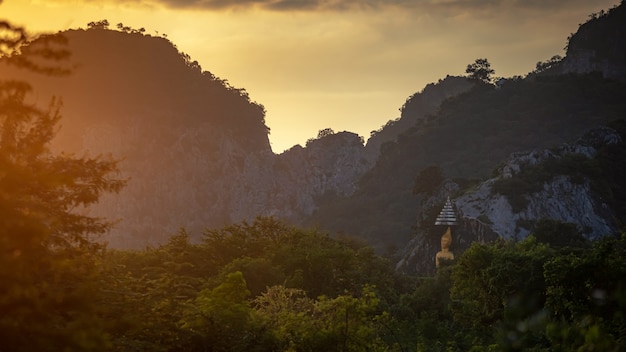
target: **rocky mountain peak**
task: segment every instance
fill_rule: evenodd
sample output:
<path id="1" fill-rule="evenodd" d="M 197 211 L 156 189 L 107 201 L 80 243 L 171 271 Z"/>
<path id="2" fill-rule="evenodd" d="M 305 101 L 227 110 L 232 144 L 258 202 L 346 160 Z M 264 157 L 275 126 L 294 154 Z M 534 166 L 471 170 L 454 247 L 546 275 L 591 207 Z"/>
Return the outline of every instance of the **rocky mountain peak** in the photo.
<path id="1" fill-rule="evenodd" d="M 591 15 L 589 21 L 581 25 L 576 33 L 571 36 L 567 48 L 567 54 L 562 64 L 562 73 L 580 73 L 601 72 L 604 77 L 622 80 L 626 80 L 626 25 L 626 3 L 622 1 L 619 5 L 607 11 L 603 11 Z"/>

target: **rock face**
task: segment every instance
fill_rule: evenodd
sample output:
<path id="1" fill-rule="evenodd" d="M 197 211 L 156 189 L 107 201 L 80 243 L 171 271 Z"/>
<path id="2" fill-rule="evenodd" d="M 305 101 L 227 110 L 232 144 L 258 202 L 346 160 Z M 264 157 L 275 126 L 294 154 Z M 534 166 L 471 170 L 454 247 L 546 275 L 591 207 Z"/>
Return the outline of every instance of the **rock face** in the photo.
<path id="1" fill-rule="evenodd" d="M 571 145 L 564 145 L 555 150 L 546 150 L 523 153 L 515 153 L 502 168 L 499 176 L 482 183 L 476 191 L 463 195 L 455 200 L 459 212 L 466 217 L 486 219 L 492 230 L 505 238 L 524 238 L 529 232 L 528 223 L 545 218 L 576 224 L 591 239 L 615 232 L 618 228 L 613 215 L 599 196 L 592 191 L 589 180 L 574 183 L 569 175 L 556 175 L 549 181 L 544 183 L 540 191 L 525 195 L 528 204 L 519 211 L 514 211 L 506 196 L 493 193 L 492 186 L 499 178 L 513 178 L 523 170 L 537 165 L 548 160 L 557 160 L 567 155 L 582 155 L 587 158 L 595 158 L 598 147 L 619 143 L 621 139 L 618 133 L 608 128 L 596 128 Z"/>
<path id="2" fill-rule="evenodd" d="M 598 14 L 594 14 L 589 21 L 580 26 L 577 32 L 570 38 L 567 49 L 567 55 L 562 64 L 562 73 L 581 73 L 600 72 L 606 78 L 626 80 L 626 25 L 626 3 L 622 3 L 607 12 L 602 11 Z"/>
<path id="3" fill-rule="evenodd" d="M 289 221 L 295 225 L 319 223 L 332 231 L 356 234 L 381 245 L 402 245 L 410 235 L 418 200 L 410 192 L 416 173 L 434 163 L 465 178 L 481 177 L 512 151 L 530 148 L 556 134 L 559 143 L 620 113 L 620 105 L 612 100 L 598 100 L 592 93 L 588 103 L 561 110 L 554 106 L 546 110 L 558 112 L 542 135 L 537 127 L 544 117 L 539 110 L 518 111 L 526 106 L 542 106 L 528 90 L 543 86 L 542 96 L 557 97 L 549 81 L 526 85 L 517 80 L 499 90 L 478 86 L 462 77 L 447 77 L 408 98 L 402 109 L 402 116 L 374 132 L 365 147 L 362 138 L 350 132 L 331 133 L 277 155 L 271 151 L 263 106 L 251 100 L 247 93 L 203 70 L 165 38 L 98 28 L 64 31 L 72 57 L 70 64 L 74 72 L 68 77 L 43 76 L 20 71 L 0 61 L 0 76 L 28 81 L 34 86 L 33 103 L 45 106 L 53 94 L 64 98 L 62 125 L 54 144 L 54 150 L 93 155 L 109 153 L 120 160 L 119 167 L 129 185 L 118 195 L 105 195 L 90 214 L 120 221 L 106 239 L 113 247 L 139 247 L 162 242 L 183 226 L 194 236 L 209 228 L 269 215 Z M 545 183 L 541 191 L 526 195 L 526 208 L 516 212 L 506 197 L 492 192 L 493 180 L 488 180 L 471 193 L 456 198 L 456 206 L 462 220 L 453 233 L 453 251 L 461 250 L 476 240 L 486 241 L 499 237 L 521 237 L 528 233 L 526 222 L 539 217 L 549 217 L 579 224 L 593 238 L 614 228 L 610 215 L 587 182 L 574 182 L 567 176 L 558 176 Z M 624 67 L 624 4 L 582 27 L 570 42 L 567 58 L 562 62 L 565 72 L 601 71 L 605 76 L 619 78 Z M 589 143 L 578 143 L 561 150 L 516 154 L 503 167 L 501 178 L 514 177 L 520 170 L 569 152 L 593 157 L 596 143 L 610 143 L 620 136 L 599 130 Z M 425 241 L 413 241 L 406 256 L 430 262 L 439 247 L 439 230 L 419 229 L 427 232 Z M 449 182 L 444 190 L 422 203 L 427 212 L 460 188 Z M 497 137 L 502 130 L 530 136 L 521 142 Z M 582 96 L 573 90 L 571 97 L 553 104 L 562 106 Z M 565 122 L 576 126 L 567 135 L 561 128 Z M 598 42 L 598 35 L 608 31 L 616 34 Z M 613 110 L 595 114 L 599 107 L 616 106 Z M 403 267 L 423 265 L 407 259 Z M 504 145 L 493 153 L 493 145 Z"/>
<path id="4" fill-rule="evenodd" d="M 341 132 L 310 141 L 305 148 L 298 145 L 279 155 L 268 153 L 251 154 L 246 157 L 242 173 L 236 177 L 231 193 L 232 200 L 231 221 L 247 220 L 259 215 L 273 216 L 296 222 L 309 215 L 316 209 L 315 198 L 329 192 L 345 196 L 353 193 L 356 189 L 356 183 L 363 173 L 371 167 L 365 156 L 365 150 L 362 139 L 356 134 L 349 132 Z"/>
<path id="5" fill-rule="evenodd" d="M 573 144 L 565 144 L 556 149 L 516 153 L 501 167 L 499 175 L 483 182 L 472 191 L 463 194 L 453 199 L 457 214 L 461 221 L 460 225 L 453 228 L 453 252 L 460 254 L 474 242 L 485 243 L 499 238 L 512 239 L 521 239 L 527 236 L 535 222 L 542 219 L 549 219 L 575 224 L 588 239 L 593 239 L 620 231 L 615 216 L 608 206 L 593 190 L 589 179 L 573 180 L 571 175 L 556 174 L 543 184 L 539 191 L 524 195 L 527 204 L 521 209 L 515 210 L 506 196 L 494 192 L 493 187 L 498 180 L 512 178 L 529 169 L 548 161 L 555 162 L 569 155 L 576 155 L 590 159 L 596 157 L 598 149 L 621 142 L 621 137 L 616 131 L 605 127 L 600 127 L 590 131 Z M 417 236 L 410 242 L 397 265 L 398 270 L 416 271 L 422 274 L 428 274 L 434 271 L 434 255 L 439 250 L 431 229 L 418 227 Z M 429 220 L 423 214 L 441 205 L 445 195 L 459 193 L 458 185 L 449 181 L 444 183 L 438 193 L 427 199 L 424 203 L 421 220 Z"/>
<path id="6" fill-rule="evenodd" d="M 355 134 L 347 132 L 335 133 L 310 141 L 305 148 L 297 146 L 278 156 L 271 151 L 262 106 L 251 101 L 244 90 L 234 88 L 192 62 L 165 38 L 106 30 L 102 27 L 85 30 L 73 30 L 62 33 L 68 42 L 73 72 L 70 76 L 42 76 L 0 63 L 1 76 L 25 80 L 34 86 L 34 103 L 45 105 L 53 94 L 64 98 L 62 125 L 52 147 L 56 150 L 91 155 L 110 154 L 119 161 L 120 174 L 129 181 L 120 194 L 103 196 L 98 204 L 89 210 L 90 215 L 118 221 L 115 227 L 104 239 L 113 247 L 140 247 L 163 242 L 182 227 L 196 236 L 205 229 L 270 215 L 296 222 L 316 209 L 315 198 L 328 192 L 345 195 L 355 192 L 357 179 L 372 165 L 366 160 L 363 140 Z"/>
<path id="7" fill-rule="evenodd" d="M 354 191 L 356 182 L 360 176 L 370 165 L 365 161 L 363 144 L 357 135 L 346 132 L 338 133 L 313 142 L 306 148 L 296 147 L 278 156 L 267 150 L 251 152 L 245 150 L 234 141 L 209 128 L 186 129 L 172 132 L 181 136 L 170 144 L 152 148 L 161 156 L 121 163 L 123 172 L 131 178 L 128 186 L 118 195 L 111 195 L 104 198 L 95 210 L 97 215 L 123 219 L 107 238 L 113 246 L 132 247 L 161 242 L 181 227 L 196 235 L 209 226 L 219 227 L 226 224 L 251 220 L 258 216 L 271 216 L 296 222 L 316 209 L 315 198 L 329 191 L 347 195 Z M 108 141 L 116 135 L 127 141 L 125 134 L 102 135 Z M 203 140 L 216 144 L 202 147 Z M 213 150 L 212 154 L 206 154 L 206 150 Z"/>
<path id="8" fill-rule="evenodd" d="M 109 154 L 118 159 L 122 176 L 128 178 L 128 185 L 118 195 L 106 195 L 89 211 L 91 215 L 119 221 L 105 239 L 113 247 L 139 247 L 163 242 L 182 227 L 197 237 L 203 230 L 264 216 L 272 216 L 299 224 L 317 209 L 316 198 L 327 195 L 348 196 L 356 191 L 358 179 L 374 165 L 381 141 L 394 139 L 401 130 L 384 130 L 366 147 L 362 138 L 351 132 L 332 133 L 309 141 L 305 147 L 296 146 L 279 155 L 272 153 L 268 138 L 268 129 L 264 122 L 264 107 L 252 101 L 244 90 L 235 88 L 200 68 L 165 38 L 114 31 L 100 27 L 67 31 L 61 34 L 67 39 L 73 73 L 66 77 L 41 76 L 0 63 L 0 73 L 5 77 L 19 78 L 31 83 L 36 91 L 35 103 L 44 105 L 53 94 L 64 98 L 62 126 L 55 141 L 54 150 L 94 154 Z M 429 85 L 422 93 L 411 96 L 405 109 L 419 109 L 423 117 L 434 113 L 444 99 L 472 86 L 464 78 L 450 77 L 435 85 Z M 400 127 L 411 123 L 412 115 L 398 121 Z"/>

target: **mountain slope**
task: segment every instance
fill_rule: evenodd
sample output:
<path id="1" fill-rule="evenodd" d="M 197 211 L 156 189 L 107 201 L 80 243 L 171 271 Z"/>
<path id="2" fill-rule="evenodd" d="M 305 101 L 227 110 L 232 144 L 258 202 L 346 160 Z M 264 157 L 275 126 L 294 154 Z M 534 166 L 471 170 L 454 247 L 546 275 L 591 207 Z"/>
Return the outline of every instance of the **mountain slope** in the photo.
<path id="1" fill-rule="evenodd" d="M 465 191 L 452 181 L 446 181 L 423 205 L 415 238 L 411 240 L 403 251 L 396 269 L 425 274 L 434 272 L 434 255 L 439 249 L 440 238 L 445 228 L 434 226 L 433 215 L 439 212 L 446 196 L 451 196 L 460 223 L 453 228 L 453 251 L 459 255 L 474 242 L 484 243 L 499 238 L 520 239 L 537 230 L 537 226 L 548 220 L 554 223 L 568 224 L 584 239 L 595 239 L 618 232 L 625 221 L 626 188 L 623 181 L 626 176 L 626 121 L 613 124 L 613 128 L 601 127 L 593 129 L 571 144 L 564 144 L 556 148 L 515 153 L 500 167 L 494 176 Z M 572 234 L 559 233 L 562 238 Z M 569 239 L 563 238 L 564 244 Z"/>
<path id="2" fill-rule="evenodd" d="M 626 87 L 623 83 L 608 81 L 596 76 L 571 77 L 560 76 L 508 82 L 500 90 L 487 86 L 480 86 L 465 94 L 444 103 L 438 115 L 428 122 L 417 125 L 399 136 L 397 141 L 383 145 L 375 167 L 361 179 L 359 190 L 351 197 L 333 201 L 321 206 L 312 221 L 324 225 L 333 230 L 361 234 L 374 242 L 383 242 L 401 244 L 411 232 L 419 206 L 419 199 L 411 193 L 415 178 L 421 170 L 432 165 L 439 165 L 447 178 L 484 179 L 503 160 L 513 152 L 538 148 L 547 148 L 575 139 L 590 128 L 626 116 Z"/>
<path id="3" fill-rule="evenodd" d="M 505 80 L 499 87 L 479 83 L 469 91 L 445 101 L 437 113 L 428 119 L 414 119 L 415 125 L 401 133 L 395 141 L 383 144 L 375 166 L 363 177 L 355 194 L 349 197 L 336 197 L 326 200 L 310 220 L 311 224 L 323 225 L 331 231 L 360 234 L 383 251 L 390 246 L 403 247 L 413 235 L 421 202 L 419 197 L 412 194 L 416 176 L 427 167 L 435 165 L 441 168 L 446 178 L 464 179 L 463 183 L 486 179 L 499 164 L 513 152 L 551 148 L 576 139 L 588 130 L 626 116 L 626 82 L 603 77 L 604 71 L 593 68 L 577 74 L 575 70 L 565 74 L 555 70 L 543 74 Z M 626 21 L 615 21 L 612 31 L 588 31 L 585 35 L 592 36 L 580 46 L 578 33 L 572 37 L 570 55 L 599 52 L 600 48 L 594 48 L 592 43 L 623 42 L 621 35 Z M 618 55 L 611 58 L 611 73 L 626 68 L 626 62 Z M 602 29 L 602 21 L 612 18 L 610 14 L 596 19 Z M 611 14 L 620 14 L 626 6 L 622 4 Z M 616 32 L 617 38 L 605 38 Z M 580 30 L 586 30 L 587 26 L 583 25 Z M 573 60 L 568 56 L 563 61 Z"/>
<path id="4" fill-rule="evenodd" d="M 25 80 L 34 86 L 33 102 L 44 106 L 53 95 L 61 96 L 64 101 L 62 125 L 54 142 L 54 149 L 81 154 L 109 153 L 121 160 L 120 169 L 129 182 L 119 195 L 105 196 L 90 212 L 95 215 L 120 221 L 105 240 L 115 247 L 140 247 L 161 242 L 184 226 L 195 238 L 205 229 L 270 215 L 296 222 L 309 215 L 316 207 L 314 198 L 327 192 L 347 195 L 354 191 L 357 180 L 372 164 L 366 157 L 362 138 L 350 132 L 333 133 L 313 140 L 304 148 L 298 146 L 277 156 L 271 151 L 263 106 L 252 102 L 244 90 L 231 87 L 224 81 L 201 69 L 166 39 L 133 32 L 117 32 L 99 26 L 84 30 L 71 30 L 59 34 L 67 39 L 71 60 L 61 65 L 73 69 L 70 76 L 41 76 L 0 63 L 0 73 L 4 78 Z M 42 44 L 36 41 L 27 48 L 36 48 Z"/>
<path id="5" fill-rule="evenodd" d="M 622 21 L 624 4 L 583 25 L 570 41 L 567 58 L 544 72 L 502 81 L 497 87 L 459 77 L 447 77 L 408 98 L 402 109 L 402 117 L 378 129 L 364 147 L 362 138 L 350 132 L 328 133 L 276 156 L 270 148 L 263 106 L 252 101 L 244 90 L 233 87 L 201 68 L 166 39 L 132 32 L 111 31 L 102 26 L 63 32 L 72 53 L 73 74 L 66 77 L 36 76 L 0 62 L 0 76 L 30 81 L 35 89 L 34 102 L 45 105 L 52 94 L 64 97 L 63 121 L 54 148 L 76 153 L 110 153 L 121 160 L 122 174 L 131 180 L 120 195 L 105 197 L 91 213 L 121 222 L 106 239 L 114 246 L 139 247 L 163 241 L 183 226 L 195 236 L 205 229 L 269 214 L 295 223 L 363 237 L 382 251 L 403 246 L 414 236 L 426 198 L 412 194 L 417 174 L 434 164 L 461 189 L 486 178 L 513 152 L 550 148 L 574 140 L 589 129 L 626 116 L 626 85 L 618 74 L 626 65 L 619 51 L 626 21 Z M 586 65 L 571 64 L 589 59 Z"/>
<path id="6" fill-rule="evenodd" d="M 72 68 L 70 76 L 41 76 L 4 65 L 0 68 L 3 77 L 24 80 L 34 85 L 34 101 L 44 106 L 52 95 L 61 96 L 64 101 L 62 125 L 54 141 L 56 149 L 81 154 L 110 153 L 121 161 L 120 168 L 124 176 L 129 178 L 128 186 L 118 195 L 105 196 L 91 212 L 95 215 L 120 220 L 114 231 L 105 239 L 115 246 L 129 246 L 140 247 L 163 240 L 183 226 L 196 232 L 208 226 L 221 226 L 230 222 L 231 197 L 228 191 L 232 184 L 231 180 L 242 171 L 245 157 L 253 153 L 271 153 L 262 106 L 250 101 L 245 91 L 234 88 L 192 63 L 164 38 L 107 30 L 103 28 L 92 28 L 88 30 L 72 30 L 61 33 L 68 41 L 67 49 L 72 53 L 70 62 L 62 64 Z M 40 45 L 36 40 L 31 46 Z"/>

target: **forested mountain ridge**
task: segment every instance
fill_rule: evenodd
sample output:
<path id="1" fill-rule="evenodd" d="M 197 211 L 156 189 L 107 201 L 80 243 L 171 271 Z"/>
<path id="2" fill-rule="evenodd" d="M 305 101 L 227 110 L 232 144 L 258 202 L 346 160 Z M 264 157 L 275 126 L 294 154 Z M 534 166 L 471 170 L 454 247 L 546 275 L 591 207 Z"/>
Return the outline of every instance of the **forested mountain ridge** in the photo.
<path id="1" fill-rule="evenodd" d="M 60 96 L 64 102 L 61 125 L 53 146 L 57 150 L 80 154 L 111 154 L 119 160 L 122 176 L 129 179 L 127 186 L 117 195 L 104 197 L 90 210 L 92 215 L 120 221 L 105 238 L 113 247 L 139 247 L 162 242 L 183 226 L 197 237 L 203 230 L 254 218 L 259 215 L 271 215 L 297 222 L 315 209 L 314 196 L 330 191 L 342 195 L 353 191 L 358 177 L 372 165 L 366 157 L 362 138 L 348 132 L 312 139 L 306 148 L 296 147 L 277 156 L 271 151 L 263 106 L 252 101 L 245 90 L 232 87 L 227 82 L 202 69 L 165 38 L 146 35 L 137 30 L 119 31 L 109 30 L 103 20 L 85 29 L 69 30 L 56 35 L 65 38 L 71 58 L 60 65 L 71 70 L 71 75 L 51 76 L 41 75 L 4 64 L 0 66 L 1 76 L 27 81 L 33 85 L 35 92 L 30 98 L 44 106 L 52 96 Z M 46 45 L 42 40 L 35 40 L 24 52 Z"/>
<path id="2" fill-rule="evenodd" d="M 561 76 L 539 77 L 533 80 L 513 80 L 504 84 L 500 89 L 482 85 L 465 94 L 444 103 L 438 114 L 428 122 L 415 126 L 399 136 L 397 141 L 383 145 L 375 167 L 362 178 L 357 192 L 349 198 L 336 199 L 321 205 L 320 209 L 314 216 L 314 221 L 335 230 L 359 234 L 373 241 L 385 240 L 400 245 L 405 241 L 415 223 L 420 201 L 412 192 L 416 177 L 423 169 L 435 165 L 441 168 L 446 178 L 465 179 L 465 183 L 487 178 L 496 167 L 512 153 L 522 151 L 555 147 L 562 143 L 574 141 L 590 129 L 624 117 L 626 104 L 623 98 L 626 93 L 626 86 L 621 82 L 606 80 L 599 76 Z M 352 217 L 355 212 L 363 218 Z"/>
<path id="3" fill-rule="evenodd" d="M 231 102 L 226 108 L 186 107 L 177 104 L 194 96 L 170 97 L 162 90 L 177 94 L 168 82 L 148 73 L 158 100 L 147 106 L 126 105 L 151 98 L 116 97 L 113 86 L 97 80 L 75 88 L 100 92 L 82 102 L 90 115 L 64 117 L 58 99 L 48 105 L 34 78 L 36 106 L 26 99 L 32 87 L 25 81 L 3 80 L 0 85 L 0 307 L 0 351 L 381 351 L 622 351 L 626 345 L 626 233 L 606 235 L 626 222 L 626 132 L 624 83 L 593 74 L 557 75 L 540 63 L 532 76 L 505 81 L 498 89 L 482 78 L 463 89 L 465 78 L 446 79 L 407 99 L 402 118 L 374 134 L 386 139 L 375 166 L 361 136 L 324 129 L 317 137 L 278 156 L 269 150 L 261 106 L 250 101 L 246 94 L 205 72 L 160 37 L 180 69 L 190 71 L 198 86 L 180 87 L 187 94 L 198 94 L 198 101 Z M 317 229 L 295 227 L 271 216 L 218 228 L 210 222 L 201 237 L 182 229 L 172 236 L 169 226 L 180 223 L 229 221 L 259 211 L 300 220 L 321 204 L 348 228 L 358 221 L 381 233 L 402 225 L 401 211 L 415 219 L 416 232 L 406 255 L 397 267 L 361 239 Z M 141 250 L 122 250 L 101 244 L 92 236 L 110 229 L 109 221 L 75 211 L 100 202 L 106 193 L 120 191 L 128 183 L 132 193 L 108 199 L 109 211 L 119 209 L 142 232 L 135 235 Z M 431 270 L 443 229 L 434 222 L 446 198 L 451 197 L 460 220 L 454 231 L 453 260 L 442 260 L 437 270 Z M 118 162 L 106 157 L 78 156 L 50 149 L 58 124 L 72 121 L 72 133 L 54 147 L 92 153 L 111 146 L 116 156 L 128 152 L 129 158 Z M 489 172 L 491 160 L 482 160 L 474 148 L 496 158 L 501 151 L 488 149 L 489 142 L 508 151 L 507 137 L 516 146 L 534 145 L 542 137 L 549 148 L 533 147 L 509 154 Z M 471 135 L 462 149 L 444 137 L 459 124 Z M 137 94 L 131 75 L 111 78 Z M 409 175 L 432 152 L 439 162 Z M 417 206 L 409 208 L 393 197 L 406 191 Z M 19 38 L 21 29 L 0 21 L 0 27 Z M 120 26 L 124 36 L 142 38 L 141 31 Z M 413 179 L 409 192 L 392 177 Z M 85 32 L 109 34 L 100 22 Z M 393 128 L 408 122 L 407 117 L 416 122 L 405 132 Z M 585 130 L 575 142 L 559 143 L 580 130 Z M 253 127 L 229 125 L 229 120 L 250 121 Z M 48 84 L 59 91 L 63 89 L 58 76 Z M 370 237 L 372 243 L 385 244 L 399 241 Z M 10 49 L 19 48 L 19 40 L 2 42 Z M 497 127 L 485 135 L 478 134 L 484 126 Z M 214 88 L 209 98 L 195 91 Z M 430 107 L 415 106 L 429 96 Z M 118 231 L 129 231 L 129 224 L 121 224 Z M 162 244 L 144 246 L 166 237 Z M 119 115 L 98 114 L 115 110 Z"/>
<path id="4" fill-rule="evenodd" d="M 626 177 L 626 164 L 623 159 L 626 154 L 626 125 L 623 121 L 610 124 L 613 128 L 599 127 L 591 130 L 574 143 L 568 143 L 555 148 L 515 153 L 495 171 L 494 176 L 479 184 L 468 188 L 452 180 L 440 180 L 441 184 L 434 193 L 426 192 L 421 194 L 427 199 L 422 202 L 417 222 L 416 236 L 404 248 L 396 269 L 430 275 L 436 270 L 432 257 L 439 249 L 443 227 L 434 225 L 434 220 L 446 197 L 452 197 L 459 223 L 454 228 L 453 246 L 456 253 L 464 253 L 474 242 L 487 243 L 498 239 L 519 240 L 531 234 L 537 234 L 547 221 L 561 230 L 561 241 L 567 242 L 568 238 L 592 240 L 620 232 L 621 224 L 626 223 L 626 192 L 623 181 Z"/>
<path id="5" fill-rule="evenodd" d="M 567 56 L 561 61 L 553 61 L 527 76 L 500 80 L 498 86 L 464 77 L 447 77 L 406 99 L 400 118 L 374 131 L 364 147 L 362 138 L 352 133 L 323 130 L 305 146 L 297 146 L 277 156 L 270 148 L 263 106 L 252 101 L 244 89 L 235 88 L 200 67 L 165 38 L 149 36 L 137 30 L 113 31 L 99 21 L 88 28 L 59 33 L 67 38 L 72 74 L 65 77 L 43 77 L 0 64 L 2 76 L 23 79 L 34 84 L 36 101 L 45 104 L 50 95 L 60 95 L 65 101 L 61 126 L 54 148 L 76 153 L 111 153 L 120 160 L 121 175 L 129 179 L 128 185 L 119 195 L 103 197 L 90 214 L 120 221 L 106 239 L 114 246 L 138 247 L 161 242 L 182 226 L 195 236 L 206 229 L 269 215 L 299 224 L 362 237 L 382 251 L 402 247 L 413 237 L 424 196 L 412 194 L 416 177 L 423 169 L 436 164 L 445 176 L 463 187 L 487 178 L 497 166 L 515 152 L 554 147 L 574 140 L 590 129 L 626 115 L 624 81 L 605 79 L 625 66 L 617 49 L 621 46 L 623 5 L 594 17 L 569 39 Z M 570 63 L 584 56 L 605 64 L 584 69 Z M 611 50 L 593 49 L 596 43 Z"/>
<path id="6" fill-rule="evenodd" d="M 415 93 L 407 98 L 400 110 L 401 114 L 399 118 L 390 121 L 386 124 L 376 131 L 372 131 L 370 138 L 367 141 L 366 148 L 372 160 L 376 160 L 380 154 L 380 146 L 388 142 L 394 142 L 398 136 L 408 129 L 419 123 L 423 123 L 437 113 L 441 105 L 444 101 L 467 91 L 474 86 L 475 82 L 459 76 L 448 76 L 435 83 L 430 83 L 420 91 Z"/>
<path id="7" fill-rule="evenodd" d="M 598 67 L 578 72 L 571 68 L 564 72 L 570 57 L 550 62 L 550 69 L 545 69 L 544 63 L 538 63 L 536 71 L 524 77 L 519 76 L 500 80 L 497 85 L 479 82 L 469 91 L 444 101 L 437 113 L 407 129 L 394 141 L 383 144 L 376 165 L 364 175 L 355 194 L 349 197 L 326 199 L 311 219 L 311 223 L 322 224 L 333 231 L 359 234 L 383 251 L 393 249 L 393 245 L 402 248 L 415 234 L 420 221 L 421 206 L 425 196 L 413 194 L 416 180 L 421 171 L 433 166 L 441 168 L 443 178 L 455 180 L 463 189 L 491 176 L 493 171 L 513 153 L 553 148 L 565 143 L 572 143 L 591 129 L 626 117 L 626 84 L 616 76 L 603 77 L 603 73 L 618 72 L 626 67 L 626 60 L 620 60 L 616 54 L 606 66 L 610 71 L 600 71 Z M 624 3 L 599 16 L 592 16 L 593 31 L 586 24 L 580 27 L 587 39 L 585 46 L 579 45 L 579 34 L 573 34 L 568 54 L 580 56 L 586 52 L 592 56 L 601 51 L 593 48 L 593 43 L 624 43 L 618 28 L 624 28 L 626 21 L 614 21 L 615 16 L 623 16 Z M 613 26 L 607 27 L 601 25 L 604 20 L 610 20 Z M 624 161 L 617 159 L 618 164 Z"/>
<path id="8" fill-rule="evenodd" d="M 322 130 L 304 146 L 295 146 L 279 155 L 271 151 L 263 106 L 252 101 L 245 90 L 236 88 L 202 68 L 165 38 L 145 35 L 139 30 L 111 31 L 104 20 L 83 29 L 69 30 L 56 35 L 66 39 L 71 58 L 60 64 L 72 72 L 66 76 L 44 76 L 3 64 L 0 71 L 4 77 L 24 80 L 33 84 L 36 94 L 30 97 L 39 104 L 46 104 L 51 96 L 60 96 L 64 102 L 61 127 L 54 141 L 54 149 L 79 154 L 110 154 L 119 159 L 122 176 L 128 178 L 128 185 L 118 194 L 104 197 L 89 210 L 92 215 L 119 221 L 104 239 L 113 247 L 141 247 L 162 242 L 183 226 L 196 238 L 203 230 L 262 216 L 273 216 L 299 224 L 318 208 L 319 198 L 329 194 L 346 197 L 356 191 L 359 178 L 373 166 L 381 141 L 392 140 L 414 119 L 422 119 L 432 114 L 444 99 L 472 86 L 465 78 L 451 77 L 430 86 L 412 98 L 424 102 L 410 118 L 403 117 L 380 130 L 366 147 L 362 138 L 353 133 Z M 25 51 L 47 45 L 36 39 Z"/>
<path id="9" fill-rule="evenodd" d="M 92 215 L 120 221 L 106 239 L 114 246 L 143 246 L 160 242 L 183 225 L 197 232 L 207 226 L 221 226 L 230 222 L 229 211 L 229 180 L 241 173 L 244 158 L 251 153 L 271 153 L 262 106 L 251 101 L 244 90 L 237 89 L 208 72 L 202 72 L 199 66 L 177 50 L 173 44 L 164 38 L 145 35 L 137 32 L 120 32 L 107 29 L 100 23 L 87 29 L 72 30 L 57 34 L 67 41 L 66 49 L 71 53 L 70 59 L 60 64 L 72 70 L 70 75 L 46 76 L 5 65 L 1 68 L 2 76 L 27 81 L 34 87 L 35 94 L 30 98 L 45 106 L 51 96 L 60 96 L 64 102 L 61 125 L 53 145 L 53 149 L 81 155 L 87 153 L 94 155 L 111 153 L 113 157 L 121 160 L 121 174 L 130 181 L 120 194 L 103 198 L 90 210 Z M 46 45 L 37 39 L 26 50 Z"/>

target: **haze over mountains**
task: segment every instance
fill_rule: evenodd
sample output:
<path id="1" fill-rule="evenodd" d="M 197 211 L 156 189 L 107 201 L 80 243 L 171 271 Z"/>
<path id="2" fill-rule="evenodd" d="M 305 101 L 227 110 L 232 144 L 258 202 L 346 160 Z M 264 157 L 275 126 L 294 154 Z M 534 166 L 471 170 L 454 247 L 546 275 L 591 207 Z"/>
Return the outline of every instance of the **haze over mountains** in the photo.
<path id="1" fill-rule="evenodd" d="M 408 98 L 397 121 L 389 121 L 365 143 L 356 133 L 323 131 L 304 146 L 295 146 L 281 154 L 272 153 L 262 103 L 252 102 L 246 92 L 203 70 L 165 38 L 144 35 L 138 31 L 113 31 L 101 25 L 63 32 L 72 55 L 73 74 L 65 77 L 52 77 L 23 72 L 5 64 L 0 65 L 1 76 L 24 79 L 34 85 L 34 101 L 44 105 L 53 94 L 64 98 L 62 127 L 57 137 L 55 148 L 81 154 L 110 153 L 121 160 L 121 172 L 131 180 L 120 194 L 105 197 L 92 213 L 120 221 L 106 239 L 113 247 L 139 247 L 162 242 L 183 226 L 194 236 L 208 228 L 270 215 L 296 224 L 314 226 L 364 238 L 381 251 L 404 247 L 414 236 L 424 244 L 418 252 L 428 258 L 438 240 L 435 229 L 425 227 L 431 210 L 439 208 L 444 196 L 463 197 L 481 188 L 467 188 L 493 176 L 508 177 L 494 171 L 513 153 L 557 147 L 567 142 L 572 143 L 591 129 L 626 117 L 626 7 L 624 3 L 604 14 L 592 16 L 569 40 L 566 58 L 527 76 L 506 79 L 497 86 L 460 77 L 446 77 Z M 623 183 L 607 181 L 610 192 L 600 193 L 590 187 L 586 190 L 601 209 L 610 207 L 614 210 L 595 214 L 616 230 L 624 219 L 616 207 L 623 203 Z M 439 166 L 443 179 L 426 192 L 414 195 L 415 178 L 428 166 Z M 482 204 L 486 210 L 468 215 L 499 235 L 495 219 L 490 219 L 489 205 Z M 596 149 L 621 148 L 625 136 L 614 123 L 614 130 L 605 132 L 615 138 L 604 144 L 596 144 Z M 523 208 L 514 215 L 529 227 L 543 215 Z M 478 238 L 469 229 L 455 245 L 462 246 Z M 563 221 L 577 220 L 558 216 L 567 212 L 545 215 Z M 502 196 L 496 201 L 510 203 L 512 195 Z M 613 165 L 615 172 L 621 172 L 622 165 Z M 593 183 L 589 175 L 582 183 Z M 523 236 L 528 230 L 514 233 Z"/>

